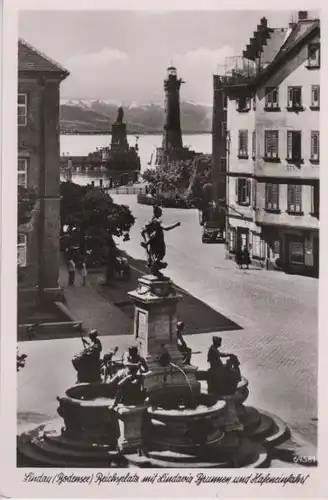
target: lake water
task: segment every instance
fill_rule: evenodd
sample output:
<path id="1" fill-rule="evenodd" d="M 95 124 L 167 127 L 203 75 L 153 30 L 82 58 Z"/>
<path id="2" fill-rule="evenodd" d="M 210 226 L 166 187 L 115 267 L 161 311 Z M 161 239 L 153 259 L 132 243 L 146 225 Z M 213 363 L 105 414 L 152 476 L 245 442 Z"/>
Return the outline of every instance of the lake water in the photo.
<path id="1" fill-rule="evenodd" d="M 85 156 L 99 148 L 109 146 L 111 139 L 111 135 L 61 135 L 60 140 L 60 150 L 61 156 L 65 155 L 80 156 Z M 140 135 L 138 140 L 139 152 L 141 163 L 141 172 L 150 167 L 148 164 L 151 158 L 151 154 L 155 152 L 156 147 L 161 146 L 162 139 L 162 135 L 152 135 Z M 208 154 L 212 152 L 212 138 L 211 134 L 184 134 L 183 139 L 184 145 L 197 152 Z M 73 175 L 72 181 L 81 184 L 86 184 L 93 180 L 97 186 L 97 179 L 106 179 L 106 174 L 98 172 L 87 174 L 77 174 Z M 130 146 L 134 146 L 136 142 L 136 135 L 127 135 Z"/>

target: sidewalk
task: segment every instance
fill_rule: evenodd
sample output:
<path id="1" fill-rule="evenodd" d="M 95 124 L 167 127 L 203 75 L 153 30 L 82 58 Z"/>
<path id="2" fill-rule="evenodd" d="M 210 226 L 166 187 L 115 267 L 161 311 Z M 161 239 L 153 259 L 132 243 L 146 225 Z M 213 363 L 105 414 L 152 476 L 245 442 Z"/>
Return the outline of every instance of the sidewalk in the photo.
<path id="1" fill-rule="evenodd" d="M 76 273 L 75 286 L 67 286 L 68 279 L 66 267 L 63 261 L 60 268 L 60 277 L 59 281 L 64 290 L 66 301 L 66 305 L 77 321 L 82 321 L 84 329 L 97 329 L 100 335 L 131 335 L 133 332 L 133 323 L 131 319 L 119 309 L 110 301 L 98 293 L 98 292 L 90 282 L 87 286 L 82 286 L 82 278 L 79 272 Z"/>

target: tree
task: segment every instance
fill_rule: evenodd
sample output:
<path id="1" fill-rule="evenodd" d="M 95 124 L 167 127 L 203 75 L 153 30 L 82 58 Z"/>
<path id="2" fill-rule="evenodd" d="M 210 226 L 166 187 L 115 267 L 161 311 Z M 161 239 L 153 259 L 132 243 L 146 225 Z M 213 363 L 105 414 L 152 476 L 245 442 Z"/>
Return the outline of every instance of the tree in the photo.
<path id="1" fill-rule="evenodd" d="M 129 239 L 129 232 L 135 220 L 128 206 L 118 204 L 114 203 L 113 199 L 103 190 L 90 185 L 82 186 L 69 182 L 63 182 L 60 187 L 61 199 L 61 230 L 67 240 L 66 247 L 71 250 L 74 246 L 80 258 L 85 259 L 87 255 L 91 255 L 100 262 L 107 262 L 106 282 L 109 282 L 113 274 L 116 255 L 117 251 L 113 236 L 122 237 L 124 242 Z"/>
<path id="2" fill-rule="evenodd" d="M 16 371 L 18 372 L 20 369 L 25 367 L 27 355 L 25 354 L 19 354 L 18 348 L 17 347 L 16 356 Z"/>
<path id="3" fill-rule="evenodd" d="M 37 199 L 37 194 L 35 189 L 27 188 L 23 186 L 18 186 L 18 230 L 20 226 L 29 222 L 32 216 L 35 206 Z"/>

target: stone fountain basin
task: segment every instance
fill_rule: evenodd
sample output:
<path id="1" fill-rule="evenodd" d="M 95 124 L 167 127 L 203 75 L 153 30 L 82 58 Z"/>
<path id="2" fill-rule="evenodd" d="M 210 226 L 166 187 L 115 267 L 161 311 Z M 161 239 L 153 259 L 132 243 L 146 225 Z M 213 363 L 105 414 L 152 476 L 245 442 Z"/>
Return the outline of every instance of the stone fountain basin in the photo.
<path id="1" fill-rule="evenodd" d="M 118 433 L 118 425 L 116 413 L 111 407 L 114 401 L 115 395 L 115 388 L 109 384 L 99 383 L 77 384 L 67 390 L 63 396 L 57 398 L 59 405 L 57 410 L 59 415 L 63 418 L 65 425 L 65 433 L 74 436 L 78 435 L 84 440 L 90 440 L 94 442 L 102 441 L 104 439 L 116 441 Z"/>
<path id="2" fill-rule="evenodd" d="M 224 437 L 224 432 L 222 429 L 224 425 L 226 402 L 221 400 L 218 401 L 215 395 L 201 393 L 197 399 L 197 405 L 194 409 L 186 407 L 173 409 L 157 408 L 151 407 L 147 409 L 148 421 L 147 439 L 151 447 L 156 449 L 167 450 L 186 453 L 194 453 L 199 452 L 199 449 L 208 449 L 208 446 L 216 446 Z"/>

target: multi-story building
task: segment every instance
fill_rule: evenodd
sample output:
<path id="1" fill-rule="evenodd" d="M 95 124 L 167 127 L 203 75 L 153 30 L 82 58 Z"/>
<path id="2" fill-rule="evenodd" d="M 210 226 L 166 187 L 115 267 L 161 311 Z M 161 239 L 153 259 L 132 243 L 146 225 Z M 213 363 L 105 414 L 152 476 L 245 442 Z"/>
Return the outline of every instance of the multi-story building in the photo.
<path id="1" fill-rule="evenodd" d="M 297 22 L 284 29 L 270 29 L 264 17 L 243 54 L 242 64 L 226 77 L 224 89 L 227 99 L 227 255 L 232 258 L 239 247 L 247 247 L 253 262 L 267 268 L 277 268 L 314 274 L 318 273 L 319 259 L 319 166 L 320 161 L 319 142 L 320 76 L 320 23 L 318 19 L 308 19 L 307 12 L 301 11 Z"/>
<path id="2" fill-rule="evenodd" d="M 60 198 L 60 159 L 59 136 L 59 114 L 60 100 L 59 91 L 60 83 L 70 74 L 65 69 L 38 51 L 23 40 L 19 40 L 18 49 L 18 89 L 17 112 L 18 138 L 18 184 L 30 189 L 34 189 L 37 196 L 37 201 L 31 221 L 19 228 L 18 241 L 18 263 L 20 270 L 19 295 L 28 300 L 39 295 L 53 297 L 58 296 L 60 290 L 58 285 L 59 271 Z"/>

